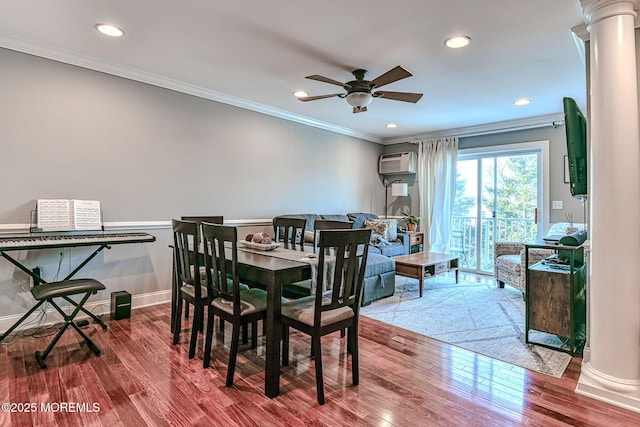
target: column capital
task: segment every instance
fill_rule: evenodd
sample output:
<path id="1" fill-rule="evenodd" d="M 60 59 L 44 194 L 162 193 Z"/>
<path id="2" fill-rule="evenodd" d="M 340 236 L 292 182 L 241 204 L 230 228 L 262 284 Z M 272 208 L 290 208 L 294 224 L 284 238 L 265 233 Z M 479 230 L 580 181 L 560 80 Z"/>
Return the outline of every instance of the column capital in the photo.
<path id="1" fill-rule="evenodd" d="M 590 25 L 594 23 L 610 17 L 622 15 L 630 15 L 635 18 L 637 14 L 635 9 L 640 7 L 640 0 L 580 0 L 581 5 L 585 19 L 588 25 Z"/>

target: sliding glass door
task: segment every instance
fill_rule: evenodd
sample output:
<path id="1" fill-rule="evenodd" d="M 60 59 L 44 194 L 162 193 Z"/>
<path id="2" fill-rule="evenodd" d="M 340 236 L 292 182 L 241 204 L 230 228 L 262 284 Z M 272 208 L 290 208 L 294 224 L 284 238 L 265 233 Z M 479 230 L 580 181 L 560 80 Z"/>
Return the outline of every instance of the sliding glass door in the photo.
<path id="1" fill-rule="evenodd" d="M 477 151 L 467 154 L 460 152 L 457 165 L 457 183 L 450 251 L 459 254 L 462 268 L 466 270 L 481 273 L 493 273 L 493 249 L 495 241 L 506 241 L 529 242 L 539 238 L 539 224 L 542 202 L 543 148 L 534 146 L 529 148 L 485 151 Z"/>

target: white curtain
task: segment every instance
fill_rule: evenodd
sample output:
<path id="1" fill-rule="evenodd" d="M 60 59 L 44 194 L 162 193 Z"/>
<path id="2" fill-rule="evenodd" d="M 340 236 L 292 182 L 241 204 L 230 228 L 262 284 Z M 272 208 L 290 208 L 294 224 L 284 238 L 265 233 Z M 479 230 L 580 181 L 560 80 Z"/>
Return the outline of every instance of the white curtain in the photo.
<path id="1" fill-rule="evenodd" d="M 449 238 L 453 214 L 453 209 L 455 197 L 456 179 L 456 167 L 458 148 L 458 137 L 450 137 L 418 142 L 418 166 L 417 171 L 420 202 L 420 215 L 422 219 L 422 231 L 424 232 L 425 248 L 432 252 L 447 253 L 449 246 Z"/>

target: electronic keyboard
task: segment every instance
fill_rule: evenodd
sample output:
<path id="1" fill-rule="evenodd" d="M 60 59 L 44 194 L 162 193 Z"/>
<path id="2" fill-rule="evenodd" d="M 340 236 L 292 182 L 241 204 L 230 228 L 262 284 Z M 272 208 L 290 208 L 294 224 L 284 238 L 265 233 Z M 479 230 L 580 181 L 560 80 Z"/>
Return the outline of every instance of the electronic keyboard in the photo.
<path id="1" fill-rule="evenodd" d="M 117 244 L 138 243 L 154 242 L 156 237 L 147 233 L 101 233 L 99 234 L 77 234 L 73 235 L 55 234 L 34 236 L 36 235 L 5 237 L 0 237 L 0 251 L 26 250 L 35 249 L 56 248 L 86 246 L 105 246 Z"/>

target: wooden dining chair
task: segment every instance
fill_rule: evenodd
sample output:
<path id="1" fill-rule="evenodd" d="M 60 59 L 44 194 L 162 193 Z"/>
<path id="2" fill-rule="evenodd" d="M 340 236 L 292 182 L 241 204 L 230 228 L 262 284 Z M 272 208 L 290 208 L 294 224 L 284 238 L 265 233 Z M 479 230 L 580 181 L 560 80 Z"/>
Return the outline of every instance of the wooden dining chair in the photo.
<path id="1" fill-rule="evenodd" d="M 354 386 L 359 383 L 358 335 L 359 310 L 361 302 L 369 241 L 371 233 L 371 229 L 354 229 L 350 230 L 325 230 L 319 232 L 319 262 L 317 272 L 318 283 L 322 280 L 324 273 L 324 259 L 328 249 L 333 249 L 336 259 L 332 290 L 325 291 L 318 285 L 314 296 L 294 300 L 282 305 L 281 315 L 283 340 L 282 347 L 282 363 L 286 366 L 289 362 L 289 329 L 292 327 L 311 336 L 312 346 L 315 362 L 317 395 L 318 403 L 325 404 L 322 365 L 321 337 L 347 327 L 347 350 L 352 354 L 352 381 Z"/>
<path id="2" fill-rule="evenodd" d="M 217 224 L 223 224 L 224 222 L 224 217 L 222 216 L 182 216 L 181 219 L 182 220 L 195 222 L 200 226 L 202 222 L 212 223 Z"/>
<path id="3" fill-rule="evenodd" d="M 353 229 L 353 221 L 326 220 L 321 220 L 314 220 L 314 238 L 313 240 L 314 252 L 318 252 L 317 248 L 318 240 L 318 232 L 322 230 L 341 229 Z"/>
<path id="4" fill-rule="evenodd" d="M 216 224 L 224 224 L 224 216 L 182 216 L 181 218 L 182 220 L 193 221 L 197 223 L 198 225 L 199 232 L 202 233 L 201 225 L 204 222 Z M 250 288 L 245 284 L 241 284 L 240 287 L 241 290 L 246 290 Z M 222 320 L 219 325 L 221 331 L 225 330 L 224 329 L 224 323 Z M 185 318 L 188 318 L 188 305 L 185 309 Z M 205 279 L 204 275 L 201 275 L 201 283 L 205 284 Z M 200 235 L 200 240 L 202 243 L 202 234 Z M 202 327 L 199 327 L 199 330 L 202 331 Z M 246 338 L 242 340 L 246 343 Z M 244 336 L 246 337 L 246 333 Z M 204 319 L 204 317 L 201 318 Z"/>
<path id="5" fill-rule="evenodd" d="M 223 224 L 224 220 L 224 216 L 181 216 L 181 221 L 191 221 L 196 222 L 199 232 L 200 232 L 201 223 L 204 222 L 219 224 Z M 188 304 L 185 308 L 185 316 L 184 314 L 185 319 L 189 317 L 189 307 Z M 202 325 L 200 325 L 198 330 L 202 331 Z M 223 327 L 224 323 L 221 323 L 221 327 Z M 204 319 L 203 315 L 200 319 Z M 201 236 L 199 241 L 202 241 Z M 202 279 L 201 282 L 205 282 Z"/>
<path id="6" fill-rule="evenodd" d="M 173 345 L 178 343 L 181 330 L 182 307 L 185 302 L 194 306 L 188 357 L 193 358 L 195 354 L 198 332 L 203 321 L 204 309 L 209 303 L 210 295 L 207 290 L 206 284 L 201 279 L 201 261 L 198 255 L 200 244 L 200 234 L 198 224 L 192 221 L 174 220 L 172 222 L 174 245 L 175 276 L 177 283 L 179 296 L 174 317 Z"/>
<path id="7" fill-rule="evenodd" d="M 311 295 L 311 279 L 307 279 L 302 281 L 296 282 L 289 284 L 284 284 L 282 288 L 282 295 L 287 298 L 299 298 L 309 296 Z M 327 220 L 314 220 L 314 233 L 313 244 L 314 252 L 317 253 L 317 238 L 319 230 L 340 229 L 351 229 L 353 224 L 353 223 L 349 221 Z"/>
<path id="8" fill-rule="evenodd" d="M 240 326 L 246 327 L 250 323 L 252 327 L 251 348 L 257 347 L 257 322 L 266 318 L 267 292 L 263 290 L 254 288 L 246 290 L 241 290 L 239 277 L 237 247 L 238 236 L 236 227 L 214 224 L 202 222 L 202 231 L 207 287 L 209 294 L 213 296 L 209 301 L 203 365 L 205 369 L 210 366 L 212 342 L 213 338 L 214 315 L 232 324 L 231 346 L 227 371 L 226 386 L 231 387 L 233 381 L 240 337 Z"/>
<path id="9" fill-rule="evenodd" d="M 286 248 L 304 251 L 304 235 L 306 224 L 306 220 L 302 219 L 282 217 L 275 217 L 273 220 L 273 226 L 275 235 L 274 240 L 276 242 L 283 241 Z"/>

